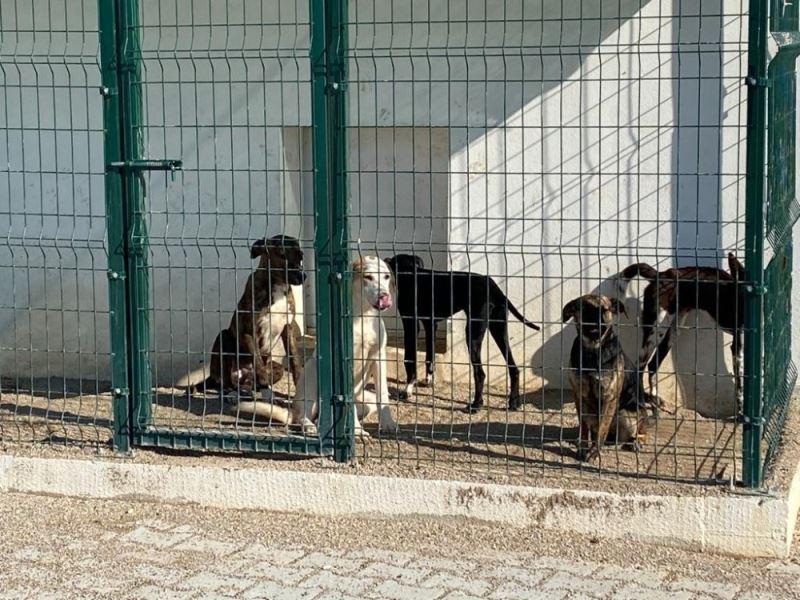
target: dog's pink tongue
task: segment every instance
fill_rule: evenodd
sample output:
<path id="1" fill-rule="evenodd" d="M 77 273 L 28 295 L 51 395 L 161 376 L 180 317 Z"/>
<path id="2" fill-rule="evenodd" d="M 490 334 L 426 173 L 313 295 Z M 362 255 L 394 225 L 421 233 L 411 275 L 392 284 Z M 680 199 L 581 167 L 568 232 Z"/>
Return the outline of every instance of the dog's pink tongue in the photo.
<path id="1" fill-rule="evenodd" d="M 392 305 L 392 300 L 391 295 L 386 294 L 379 296 L 378 302 L 378 306 L 380 310 L 384 310 L 390 308 Z"/>

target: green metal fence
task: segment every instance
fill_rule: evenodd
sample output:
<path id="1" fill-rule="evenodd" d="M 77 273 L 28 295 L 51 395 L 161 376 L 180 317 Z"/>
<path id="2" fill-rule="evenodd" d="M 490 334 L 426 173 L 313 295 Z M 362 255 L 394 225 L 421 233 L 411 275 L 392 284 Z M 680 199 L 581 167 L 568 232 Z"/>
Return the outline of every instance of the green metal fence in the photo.
<path id="1" fill-rule="evenodd" d="M 0 294 L 4 322 L 14 331 L 2 338 L 0 437 L 5 440 L 111 441 L 120 451 L 137 446 L 333 455 L 340 462 L 356 458 L 393 473 L 471 474 L 522 481 L 543 476 L 591 478 L 597 475 L 760 486 L 777 448 L 796 376 L 791 357 L 792 226 L 799 212 L 795 197 L 796 9 L 773 2 L 623 0 L 616 3 L 553 0 L 397 2 L 386 0 L 82 1 L 79 12 L 56 0 L 0 2 L 0 132 L 0 212 L 8 231 L 0 264 L 10 283 Z M 562 323 L 562 306 L 589 291 L 619 297 L 628 309 L 615 324 L 624 352 L 636 361 L 640 344 L 642 282 L 620 288 L 619 273 L 629 265 L 721 267 L 728 250 L 744 260 L 746 271 L 744 410 L 738 415 L 729 336 L 703 311 L 691 311 L 676 325 L 672 353 L 659 369 L 655 391 L 666 403 L 638 454 L 609 445 L 593 465 L 576 453 L 579 416 L 569 385 L 574 325 Z M 388 341 L 382 368 L 387 373 L 397 431 L 379 431 L 374 417 L 366 420 L 369 442 L 353 435 L 354 371 L 362 361 L 351 290 L 362 279 L 349 266 L 357 256 L 389 256 L 412 253 L 443 274 L 449 292 L 416 299 L 413 320 L 425 325 L 424 304 L 454 305 L 484 291 L 458 285 L 461 270 L 489 276 L 539 331 L 493 314 L 486 321 L 492 341 L 477 345 L 486 378 L 482 408 L 467 412 L 481 381 L 465 340 L 485 319 L 456 314 L 430 331 L 435 358 L 434 382 L 407 389 L 403 321 L 394 308 L 381 314 Z M 321 403 L 316 433 L 305 434 L 249 413 L 260 390 L 197 391 L 191 388 L 210 374 L 216 336 L 242 320 L 246 283 L 261 267 L 249 256 L 254 242 L 280 234 L 298 238 L 308 279 L 294 289 L 300 362 L 315 361 L 317 377 L 304 372 L 300 385 Z M 288 409 L 297 391 L 281 349 L 269 348 L 286 372 L 266 390 L 264 404 Z M 517 361 L 521 409 L 508 409 L 514 370 L 507 367 L 509 351 Z M 250 367 L 239 347 L 222 353 L 239 377 Z M 426 345 L 419 335 L 413 356 L 422 380 Z M 394 304 L 414 292 L 399 277 Z M 768 55 L 769 38 L 780 52 Z"/>

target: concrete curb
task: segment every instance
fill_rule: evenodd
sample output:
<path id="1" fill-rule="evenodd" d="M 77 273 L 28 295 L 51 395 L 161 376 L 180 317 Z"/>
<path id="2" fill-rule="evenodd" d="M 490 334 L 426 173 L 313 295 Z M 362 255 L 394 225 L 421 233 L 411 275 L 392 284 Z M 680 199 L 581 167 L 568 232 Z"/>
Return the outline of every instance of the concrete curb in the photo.
<path id="1" fill-rule="evenodd" d="M 19 492 L 106 499 L 127 498 L 176 503 L 192 503 L 219 508 L 303 512 L 317 515 L 461 517 L 522 527 L 533 527 L 612 538 L 622 538 L 663 545 L 746 556 L 787 557 L 800 503 L 800 470 L 796 473 L 788 490 L 779 496 L 700 496 L 620 495 L 615 493 L 354 475 L 197 466 L 158 465 L 94 459 L 60 459 L 0 456 L 0 492 Z"/>

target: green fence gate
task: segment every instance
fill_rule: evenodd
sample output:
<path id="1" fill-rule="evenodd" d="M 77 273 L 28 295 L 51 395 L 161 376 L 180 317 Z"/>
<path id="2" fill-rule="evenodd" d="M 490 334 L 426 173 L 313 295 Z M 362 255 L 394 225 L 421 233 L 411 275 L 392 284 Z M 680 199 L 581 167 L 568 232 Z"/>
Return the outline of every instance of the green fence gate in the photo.
<path id="1" fill-rule="evenodd" d="M 340 2 L 193 3 L 116 0 L 99 3 L 105 129 L 106 190 L 115 431 L 114 444 L 121 451 L 132 445 L 179 448 L 331 454 L 345 461 L 351 454 L 351 367 L 333 359 L 346 354 L 351 328 L 344 325 L 348 302 L 346 194 L 343 157 L 344 93 L 338 85 L 344 69 L 345 11 Z M 170 370 L 165 379 L 175 381 L 174 369 L 194 370 L 195 365 L 179 359 L 189 329 L 204 326 L 204 295 L 217 296 L 221 313 L 236 303 L 236 253 L 247 253 L 251 242 L 267 233 L 291 233 L 315 262 L 316 296 L 316 344 L 319 368 L 319 436 L 315 438 L 255 432 L 221 420 L 223 400 L 213 409 L 207 399 L 181 398 L 181 390 L 167 389 L 158 371 Z M 313 187 L 313 208 L 289 204 L 283 196 L 304 187 Z M 206 352 L 222 321 L 213 324 L 194 354 Z M 181 403 L 184 413 L 194 413 L 200 418 L 181 420 L 169 412 Z M 170 313 L 183 310 L 187 322 L 179 325 Z M 222 257 L 219 240 L 224 237 L 229 253 Z M 147 197 L 150 189 L 160 190 L 156 200 Z"/>

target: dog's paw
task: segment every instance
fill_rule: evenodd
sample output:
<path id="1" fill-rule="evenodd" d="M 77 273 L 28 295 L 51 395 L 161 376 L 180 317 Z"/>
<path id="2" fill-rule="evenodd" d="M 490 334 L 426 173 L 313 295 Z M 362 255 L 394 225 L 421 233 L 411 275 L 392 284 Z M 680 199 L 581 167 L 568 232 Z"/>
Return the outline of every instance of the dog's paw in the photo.
<path id="1" fill-rule="evenodd" d="M 520 396 L 514 397 L 509 397 L 508 408 L 511 411 L 515 411 L 519 410 L 522 406 L 522 402 Z"/>
<path id="2" fill-rule="evenodd" d="M 318 431 L 316 426 L 308 419 L 304 418 L 301 424 L 293 424 L 290 426 L 292 430 L 298 431 L 304 435 L 310 437 L 314 437 L 318 435 Z"/>
<path id="3" fill-rule="evenodd" d="M 411 382 L 406 385 L 404 389 L 399 392 L 399 398 L 405 401 L 409 399 L 413 396 L 416 382 Z"/>
<path id="4" fill-rule="evenodd" d="M 363 440 L 367 440 L 371 439 L 371 436 L 368 431 L 364 430 L 363 427 L 359 426 L 354 429 L 354 435 L 359 438 Z"/>
<path id="5" fill-rule="evenodd" d="M 392 420 L 387 422 L 379 423 L 379 432 L 383 434 L 390 434 L 395 435 L 398 431 L 398 427 L 397 423 Z"/>
<path id="6" fill-rule="evenodd" d="M 598 445 L 593 445 L 588 449 L 581 449 L 579 452 L 580 459 L 584 462 L 590 463 L 596 461 L 600 455 L 600 451 Z"/>
<path id="7" fill-rule="evenodd" d="M 425 377 L 419 384 L 425 387 L 432 387 L 434 384 L 435 379 L 435 375 L 432 373 L 427 373 Z"/>
<path id="8" fill-rule="evenodd" d="M 474 404 L 474 403 L 469 405 L 464 409 L 466 413 L 470 414 L 474 414 L 478 413 L 481 409 L 482 407 L 482 403 L 480 404 Z"/>

